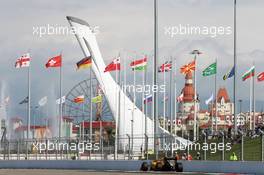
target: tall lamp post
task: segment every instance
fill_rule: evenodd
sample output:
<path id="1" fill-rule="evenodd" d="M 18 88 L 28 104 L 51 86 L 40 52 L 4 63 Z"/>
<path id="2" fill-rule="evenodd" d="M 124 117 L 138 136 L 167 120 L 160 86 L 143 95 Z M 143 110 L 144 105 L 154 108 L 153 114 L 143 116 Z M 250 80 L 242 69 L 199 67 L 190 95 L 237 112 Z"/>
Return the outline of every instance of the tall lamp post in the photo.
<path id="1" fill-rule="evenodd" d="M 193 133 L 193 140 L 195 141 L 197 138 L 197 106 L 196 101 L 197 103 L 197 97 L 196 82 L 196 78 L 197 62 L 197 56 L 201 54 L 203 54 L 198 50 L 193 50 L 190 54 L 194 55 L 195 68 L 194 73 L 194 118 Z"/>

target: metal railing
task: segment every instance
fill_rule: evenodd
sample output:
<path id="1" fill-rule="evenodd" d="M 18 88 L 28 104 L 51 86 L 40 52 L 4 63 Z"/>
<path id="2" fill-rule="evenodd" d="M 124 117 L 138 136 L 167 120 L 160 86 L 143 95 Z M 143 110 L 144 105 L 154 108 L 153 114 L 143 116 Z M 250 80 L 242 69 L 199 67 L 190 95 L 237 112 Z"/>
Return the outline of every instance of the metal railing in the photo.
<path id="1" fill-rule="evenodd" d="M 23 139 L 14 140 L 14 139 L 2 141 L 0 151 L 0 160 L 80 160 L 110 160 L 115 159 L 123 160 L 154 159 L 156 155 L 154 155 L 154 144 L 157 144 L 159 149 L 158 151 L 159 157 L 168 156 L 176 156 L 180 159 L 207 160 L 215 160 L 217 161 L 230 160 L 233 153 L 236 155 L 238 161 L 264 161 L 264 133 L 252 137 L 242 133 L 233 138 L 229 138 L 226 134 L 223 133 L 216 136 L 209 136 L 205 133 L 201 133 L 199 141 L 189 143 L 189 146 L 180 145 L 176 142 L 174 137 L 161 135 L 157 136 L 159 143 L 154 143 L 154 136 L 134 136 L 133 138 L 129 135 L 118 137 L 117 155 L 115 157 L 115 142 L 114 138 L 108 139 L 93 139 L 91 142 L 88 137 L 84 140 L 80 140 L 77 138 L 61 138 L 59 142 L 59 138 L 25 140 Z M 189 135 L 185 135 L 186 140 Z"/>

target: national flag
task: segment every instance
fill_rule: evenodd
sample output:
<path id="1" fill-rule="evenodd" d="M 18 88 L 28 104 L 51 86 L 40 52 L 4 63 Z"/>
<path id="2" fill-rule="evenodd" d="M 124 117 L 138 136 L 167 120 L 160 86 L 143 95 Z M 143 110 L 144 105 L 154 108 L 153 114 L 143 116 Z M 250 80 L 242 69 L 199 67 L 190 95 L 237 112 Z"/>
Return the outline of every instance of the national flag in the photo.
<path id="1" fill-rule="evenodd" d="M 257 77 L 257 79 L 260 83 L 260 81 L 264 81 L 264 72 L 260 73 Z"/>
<path id="2" fill-rule="evenodd" d="M 84 102 L 84 95 L 79 95 L 81 96 L 76 96 L 78 97 L 74 98 L 74 102 L 79 104 Z"/>
<path id="3" fill-rule="evenodd" d="M 216 62 L 212 64 L 207 67 L 202 73 L 203 76 L 209 76 L 217 73 L 217 63 Z"/>
<path id="4" fill-rule="evenodd" d="M 60 55 L 50 58 L 46 64 L 46 68 L 53 67 L 61 67 L 62 63 L 62 55 Z"/>
<path id="5" fill-rule="evenodd" d="M 133 72 L 135 70 L 142 71 L 146 69 L 147 63 L 147 57 L 142 58 L 144 59 L 139 59 L 134 61 L 130 63 L 130 67 L 131 65 Z"/>
<path id="6" fill-rule="evenodd" d="M 41 106 L 44 106 L 47 102 L 48 99 L 46 95 L 45 97 L 41 98 L 38 103 L 40 107 Z"/>
<path id="7" fill-rule="evenodd" d="M 76 63 L 77 67 L 77 70 L 88 68 L 92 66 L 92 60 L 91 56 L 89 57 L 83 58 L 83 59 Z"/>
<path id="8" fill-rule="evenodd" d="M 9 96 L 4 99 L 4 104 L 7 105 L 8 105 L 10 101 L 10 97 Z"/>
<path id="9" fill-rule="evenodd" d="M 66 97 L 66 96 L 64 96 L 56 100 L 56 104 L 60 104 L 60 100 L 62 104 L 65 103 Z"/>
<path id="10" fill-rule="evenodd" d="M 162 103 L 166 102 L 169 98 L 167 95 L 164 97 L 163 98 Z"/>
<path id="11" fill-rule="evenodd" d="M 104 71 L 104 72 L 108 72 L 118 70 L 120 70 L 120 58 L 118 58 L 120 57 L 116 58 L 108 65 L 106 67 Z"/>
<path id="12" fill-rule="evenodd" d="M 194 62 L 196 61 L 193 61 L 185 65 L 180 68 L 180 72 L 183 74 L 186 74 L 195 70 L 196 63 Z"/>
<path id="13" fill-rule="evenodd" d="M 242 79 L 244 81 L 254 76 L 255 74 L 255 66 L 252 66 L 248 71 L 243 74 Z"/>
<path id="14" fill-rule="evenodd" d="M 144 104 L 146 104 L 152 102 L 152 95 L 150 95 L 144 98 Z"/>
<path id="15" fill-rule="evenodd" d="M 102 96 L 100 95 L 97 96 L 92 98 L 92 102 L 95 103 L 101 103 L 102 101 Z"/>
<path id="16" fill-rule="evenodd" d="M 183 100 L 184 94 L 182 92 L 181 95 L 177 97 L 177 102 L 182 102 Z"/>
<path id="17" fill-rule="evenodd" d="M 28 96 L 23 100 L 18 104 L 25 104 L 29 102 L 29 97 Z"/>
<path id="18" fill-rule="evenodd" d="M 206 106 L 207 105 L 213 100 L 214 96 L 213 93 L 205 102 Z"/>
<path id="19" fill-rule="evenodd" d="M 30 55 L 31 54 L 27 53 L 23 55 L 19 58 L 17 60 L 15 63 L 15 68 L 29 67 L 30 65 Z"/>
<path id="20" fill-rule="evenodd" d="M 223 76 L 223 80 L 225 80 L 234 76 L 235 72 L 235 67 L 233 67 L 230 71 Z"/>
<path id="21" fill-rule="evenodd" d="M 159 72 L 167 72 L 171 70 L 172 68 L 172 61 L 166 61 L 165 63 L 161 65 L 158 71 Z"/>

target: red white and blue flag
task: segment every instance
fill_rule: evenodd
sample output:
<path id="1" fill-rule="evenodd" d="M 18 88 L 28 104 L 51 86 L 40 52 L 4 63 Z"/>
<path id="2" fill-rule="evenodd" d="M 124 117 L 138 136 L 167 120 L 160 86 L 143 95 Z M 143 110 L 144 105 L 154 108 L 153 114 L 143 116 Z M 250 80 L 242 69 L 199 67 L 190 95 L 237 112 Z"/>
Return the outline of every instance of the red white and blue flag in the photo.
<path id="1" fill-rule="evenodd" d="M 170 72 L 168 71 L 172 70 L 172 62 L 170 61 L 166 61 L 165 63 L 161 65 L 158 71 L 159 72 Z"/>
<path id="2" fill-rule="evenodd" d="M 150 96 L 145 97 L 144 101 L 144 105 L 145 104 L 152 102 L 152 95 L 148 95 Z"/>

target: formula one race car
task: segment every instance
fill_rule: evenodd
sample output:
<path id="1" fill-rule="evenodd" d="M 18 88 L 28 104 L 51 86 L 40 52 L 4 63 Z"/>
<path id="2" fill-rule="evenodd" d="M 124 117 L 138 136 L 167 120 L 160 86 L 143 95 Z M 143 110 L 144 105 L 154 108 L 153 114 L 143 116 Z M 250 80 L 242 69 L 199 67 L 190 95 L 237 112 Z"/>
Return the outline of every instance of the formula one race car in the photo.
<path id="1" fill-rule="evenodd" d="M 182 172 L 183 170 L 183 168 L 182 163 L 177 162 L 177 159 L 175 158 L 170 158 L 164 157 L 163 159 L 157 160 L 153 160 L 151 163 L 150 167 L 150 171 L 171 171 Z M 149 166 L 147 162 L 143 162 L 141 166 L 141 171 L 147 171 L 149 170 Z M 172 165 L 170 161 L 172 160 L 174 161 L 174 165 Z"/>

